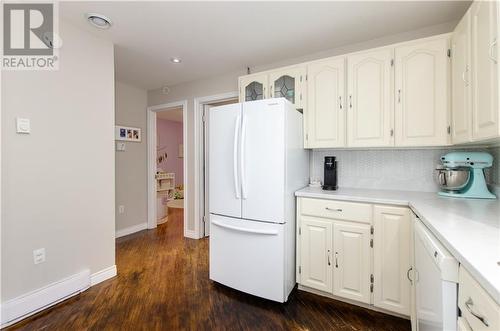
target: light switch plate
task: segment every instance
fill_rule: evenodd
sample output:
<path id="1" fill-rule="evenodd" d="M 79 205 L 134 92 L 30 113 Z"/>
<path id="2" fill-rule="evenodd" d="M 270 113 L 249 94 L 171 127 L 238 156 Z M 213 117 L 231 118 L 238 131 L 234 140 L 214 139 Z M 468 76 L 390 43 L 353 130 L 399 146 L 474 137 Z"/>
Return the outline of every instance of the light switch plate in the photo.
<path id="1" fill-rule="evenodd" d="M 26 118 L 16 118 L 16 132 L 22 134 L 29 134 L 30 132 L 30 120 Z"/>
<path id="2" fill-rule="evenodd" d="M 124 151 L 126 150 L 126 146 L 125 142 L 117 142 L 116 145 L 116 151 Z"/>

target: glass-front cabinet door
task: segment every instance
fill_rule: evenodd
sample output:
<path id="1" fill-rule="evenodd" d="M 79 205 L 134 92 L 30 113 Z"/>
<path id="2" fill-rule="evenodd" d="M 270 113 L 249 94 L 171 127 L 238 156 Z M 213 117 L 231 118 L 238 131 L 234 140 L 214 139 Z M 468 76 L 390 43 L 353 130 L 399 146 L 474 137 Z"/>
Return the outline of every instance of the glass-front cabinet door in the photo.
<path id="1" fill-rule="evenodd" d="M 270 98 L 278 98 L 282 97 L 285 98 L 292 103 L 298 108 L 302 108 L 305 103 L 305 94 L 302 87 L 305 86 L 305 68 L 299 67 L 291 67 L 269 72 L 270 90 Z"/>
<path id="2" fill-rule="evenodd" d="M 269 97 L 267 88 L 268 82 L 268 78 L 267 74 L 257 74 L 253 75 L 249 75 L 240 77 L 239 84 L 240 102 L 259 100 L 265 99 Z"/>

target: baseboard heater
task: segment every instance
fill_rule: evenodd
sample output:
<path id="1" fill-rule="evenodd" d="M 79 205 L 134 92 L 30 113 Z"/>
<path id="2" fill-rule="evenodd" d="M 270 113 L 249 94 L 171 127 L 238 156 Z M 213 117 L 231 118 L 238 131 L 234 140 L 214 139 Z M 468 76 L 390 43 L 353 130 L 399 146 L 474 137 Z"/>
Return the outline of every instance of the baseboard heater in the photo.
<path id="1" fill-rule="evenodd" d="M 84 291 L 90 287 L 90 270 L 86 270 L 56 282 L 13 299 L 9 300 L 2 304 L 1 309 L 1 327 L 3 328 L 13 324 L 27 317 L 37 313 L 44 309 L 63 301 Z"/>

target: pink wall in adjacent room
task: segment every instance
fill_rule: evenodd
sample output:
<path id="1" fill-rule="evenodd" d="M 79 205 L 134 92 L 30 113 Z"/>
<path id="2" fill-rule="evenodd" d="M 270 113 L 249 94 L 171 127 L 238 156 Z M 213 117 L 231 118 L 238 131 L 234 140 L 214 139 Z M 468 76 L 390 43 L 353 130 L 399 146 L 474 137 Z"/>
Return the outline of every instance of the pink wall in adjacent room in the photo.
<path id="1" fill-rule="evenodd" d="M 183 185 L 183 158 L 179 158 L 179 145 L 183 143 L 183 123 L 179 122 L 166 120 L 157 118 L 157 155 L 161 155 L 166 152 L 168 156 L 167 159 L 160 163 L 157 163 L 157 167 L 167 172 L 171 172 L 175 173 L 175 181 L 176 185 Z"/>

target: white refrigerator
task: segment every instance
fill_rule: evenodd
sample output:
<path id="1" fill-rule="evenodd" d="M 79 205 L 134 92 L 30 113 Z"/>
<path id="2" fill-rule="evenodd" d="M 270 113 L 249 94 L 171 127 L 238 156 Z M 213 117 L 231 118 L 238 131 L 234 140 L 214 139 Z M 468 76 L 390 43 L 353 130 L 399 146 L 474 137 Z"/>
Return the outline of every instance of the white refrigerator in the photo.
<path id="1" fill-rule="evenodd" d="M 309 173 L 309 153 L 303 147 L 303 132 L 302 113 L 284 98 L 254 101 L 211 108 L 209 112 L 209 146 L 208 155 L 210 230 L 210 254 L 209 267 L 210 279 L 235 289 L 260 297 L 280 302 L 286 302 L 289 294 L 295 285 L 295 191 L 307 185 Z"/>

